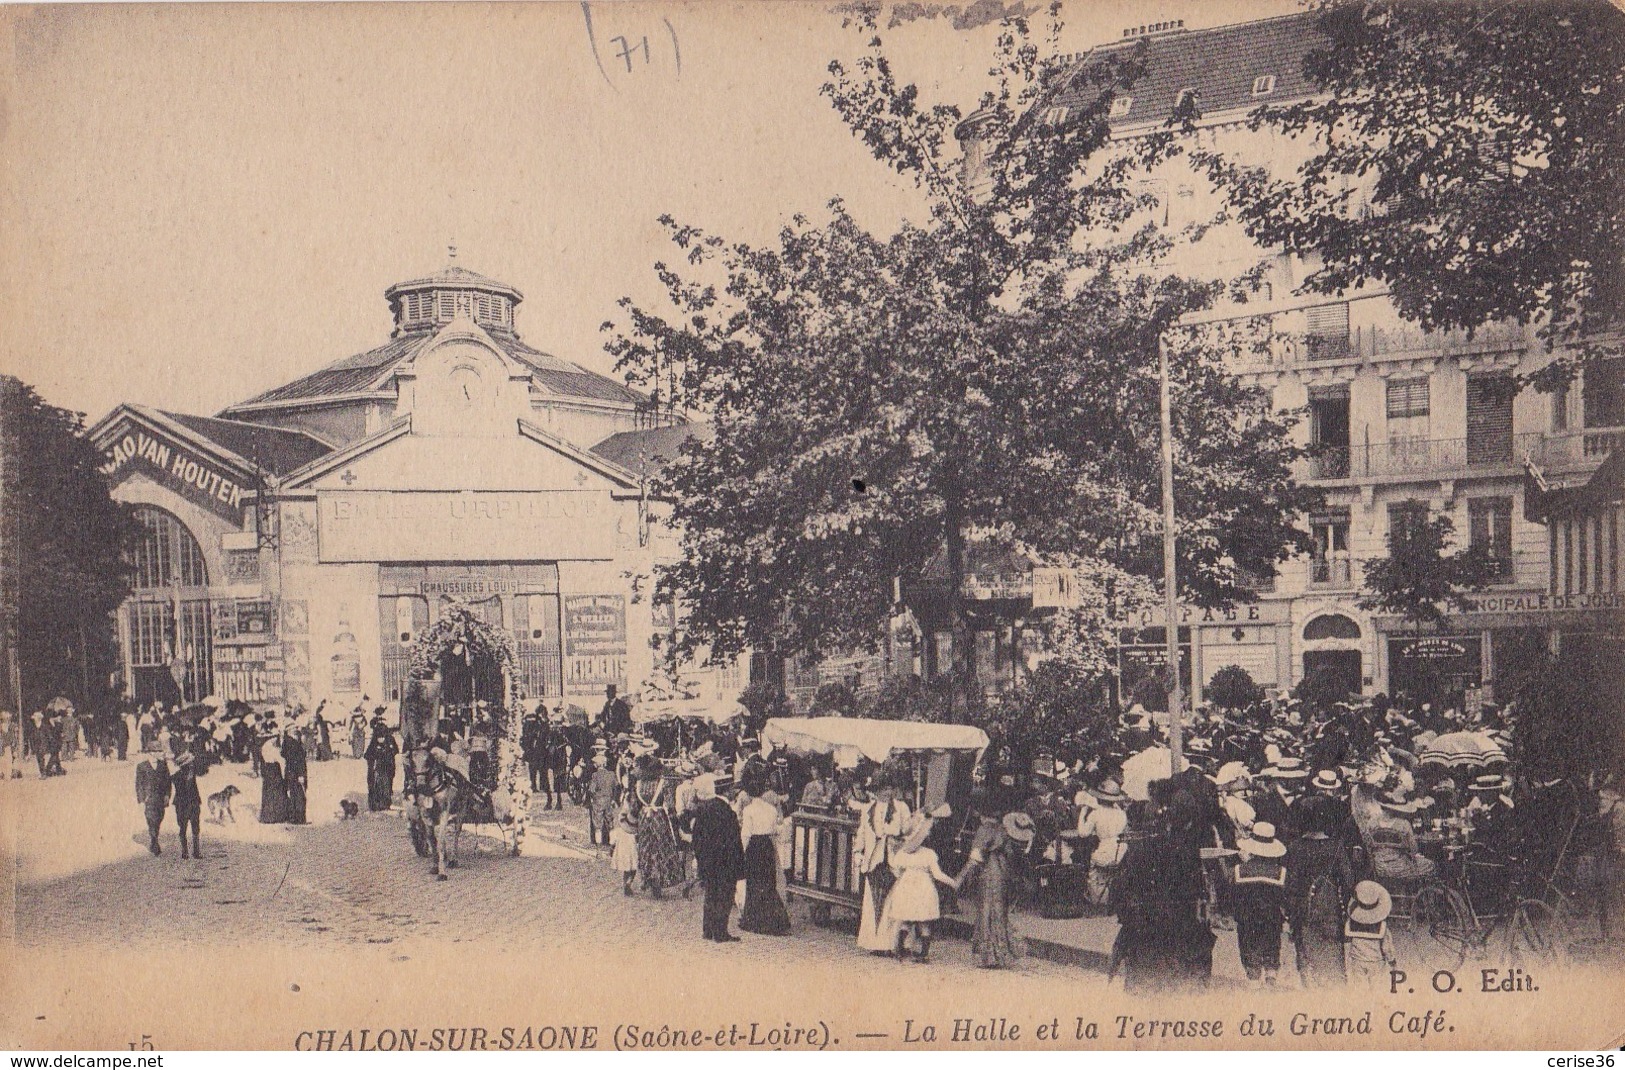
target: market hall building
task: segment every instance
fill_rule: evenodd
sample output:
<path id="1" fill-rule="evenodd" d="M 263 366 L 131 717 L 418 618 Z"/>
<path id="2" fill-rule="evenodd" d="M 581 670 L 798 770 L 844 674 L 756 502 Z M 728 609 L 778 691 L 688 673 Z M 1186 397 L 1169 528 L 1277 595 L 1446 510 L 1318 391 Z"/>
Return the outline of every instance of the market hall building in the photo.
<path id="1" fill-rule="evenodd" d="M 514 329 L 520 291 L 453 264 L 433 276 L 397 284 L 385 291 L 394 327 L 387 342 L 205 417 L 122 404 L 91 428 L 116 499 L 134 506 L 142 529 L 134 557 L 134 591 L 117 614 L 125 693 L 137 701 L 191 702 L 206 696 L 306 704 L 327 698 L 341 709 L 402 696 L 413 642 L 452 604 L 465 605 L 513 640 L 521 685 L 528 696 L 598 700 L 607 684 L 634 691 L 652 672 L 653 611 L 639 589 L 667 540 L 650 521 L 647 478 L 691 433 L 686 424 L 656 424 L 644 396 L 611 379 L 528 346 Z"/>

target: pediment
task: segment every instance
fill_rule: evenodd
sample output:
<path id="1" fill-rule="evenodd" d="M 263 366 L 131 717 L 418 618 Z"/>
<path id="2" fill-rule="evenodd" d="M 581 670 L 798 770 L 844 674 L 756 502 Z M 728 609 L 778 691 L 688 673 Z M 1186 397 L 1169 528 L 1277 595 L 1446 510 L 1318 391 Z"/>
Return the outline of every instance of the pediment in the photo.
<path id="1" fill-rule="evenodd" d="M 615 465 L 523 421 L 512 421 L 507 432 L 474 437 L 456 437 L 414 434 L 410 418 L 290 476 L 282 488 L 321 491 L 571 491 L 598 490 L 621 494 L 637 490 L 637 477 Z"/>

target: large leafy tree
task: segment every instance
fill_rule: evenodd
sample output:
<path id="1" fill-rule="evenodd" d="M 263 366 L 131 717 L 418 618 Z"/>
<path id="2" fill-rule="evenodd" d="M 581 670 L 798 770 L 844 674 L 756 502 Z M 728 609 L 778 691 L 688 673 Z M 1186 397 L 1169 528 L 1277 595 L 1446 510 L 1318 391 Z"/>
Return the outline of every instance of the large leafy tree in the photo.
<path id="1" fill-rule="evenodd" d="M 82 415 L 46 404 L 32 388 L 14 377 L 0 377 L 0 450 L 4 450 L 1 511 L 5 516 L 7 642 L 14 643 L 22 696 L 12 695 L 12 681 L 5 681 L 4 692 L 27 713 L 59 695 L 73 699 L 82 707 L 107 700 L 109 677 L 118 665 L 111 616 L 130 590 L 124 554 L 134 529 L 126 508 L 113 501 L 99 468 L 105 461 L 85 437 Z"/>
<path id="2" fill-rule="evenodd" d="M 1217 288 L 1173 277 L 1162 263 L 1175 238 L 1135 223 L 1134 176 L 1168 150 L 1164 137 L 1109 151 L 1108 95 L 1063 126 L 1037 122 L 1035 108 L 1069 65 L 1020 18 L 1005 22 L 989 89 L 971 120 L 991 148 L 971 183 L 960 181 L 956 106 L 928 103 L 894 71 L 869 8 L 849 16 L 866 45 L 856 64 L 832 63 L 824 94 L 880 162 L 918 183 L 928 218 L 874 234 L 837 199 L 818 223 L 796 215 L 769 245 L 748 246 L 666 218 L 681 263 L 656 265 L 670 304 L 654 310 L 627 300 L 609 346 L 629 378 L 710 419 L 715 434 L 693 440 L 660 480 L 683 540 L 683 559 L 661 571 L 656 594 L 683 604 L 689 641 L 724 655 L 754 646 L 813 652 L 871 644 L 893 607 L 893 579 L 914 580 L 933 556 L 946 556 L 954 621 L 968 540 L 991 538 L 1053 563 L 1084 563 L 1104 587 L 1129 589 L 1135 576 L 1160 575 L 1157 346 L 1169 334 L 1175 394 L 1181 579 L 1190 597 L 1209 603 L 1246 598 L 1245 575 L 1269 571 L 1301 538 L 1291 519 L 1304 500 L 1290 480 L 1289 415 L 1272 413 L 1267 396 L 1228 377 L 1215 350 L 1174 321 L 1213 299 Z M 1133 77 L 1132 61 L 1089 71 L 1104 86 Z"/>
<path id="3" fill-rule="evenodd" d="M 1552 0 L 1544 3 L 1468 0 L 1444 4 L 1415 0 L 1313 0 L 1327 44 L 1307 55 L 1304 72 L 1322 91 L 1312 99 L 1257 110 L 1251 123 L 1297 138 L 1311 150 L 1295 174 L 1285 176 L 1210 152 L 1194 154 L 1225 189 L 1242 222 L 1262 244 L 1320 256 L 1322 265 L 1304 280 L 1310 290 L 1334 295 L 1370 282 L 1387 285 L 1401 314 L 1429 328 L 1473 329 L 1493 321 L 1539 322 L 1549 343 L 1569 345 L 1573 354 L 1612 354 L 1597 336 L 1618 322 L 1625 283 L 1625 14 L 1607 0 Z"/>
<path id="4" fill-rule="evenodd" d="M 1484 589 L 1495 577 L 1495 564 L 1484 547 L 1474 546 L 1451 549 L 1455 526 L 1447 515 L 1428 516 L 1417 514 L 1395 524 L 1387 536 L 1387 556 L 1367 562 L 1361 608 L 1402 616 L 1419 630 L 1425 625 L 1441 625 L 1452 610 L 1463 611 L 1472 606 L 1466 592 Z"/>

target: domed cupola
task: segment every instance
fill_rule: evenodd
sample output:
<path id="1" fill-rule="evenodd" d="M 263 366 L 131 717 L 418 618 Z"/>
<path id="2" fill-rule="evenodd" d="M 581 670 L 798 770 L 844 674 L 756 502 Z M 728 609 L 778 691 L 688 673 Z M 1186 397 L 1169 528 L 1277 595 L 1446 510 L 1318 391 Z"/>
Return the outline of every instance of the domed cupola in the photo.
<path id="1" fill-rule="evenodd" d="M 524 296 L 515 288 L 455 264 L 456 250 L 452 247 L 447 267 L 431 276 L 398 283 L 385 290 L 395 321 L 394 335 L 434 330 L 460 316 L 472 320 L 487 330 L 514 334 L 514 307 Z"/>

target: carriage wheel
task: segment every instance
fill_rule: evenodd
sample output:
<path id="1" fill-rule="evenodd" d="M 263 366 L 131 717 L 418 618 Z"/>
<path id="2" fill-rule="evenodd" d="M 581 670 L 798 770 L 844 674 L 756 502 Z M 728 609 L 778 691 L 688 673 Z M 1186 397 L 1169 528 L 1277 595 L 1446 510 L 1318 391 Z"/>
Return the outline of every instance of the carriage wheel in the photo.
<path id="1" fill-rule="evenodd" d="M 409 836 L 415 851 L 419 857 L 428 858 L 431 853 L 430 842 L 420 819 L 413 819 L 408 822 Z"/>
<path id="2" fill-rule="evenodd" d="M 1563 915 L 1541 900 L 1527 899 L 1518 902 L 1511 921 L 1509 935 L 1511 956 L 1514 962 L 1548 964 L 1554 962 L 1566 949 L 1568 942 L 1568 927 Z"/>
<path id="3" fill-rule="evenodd" d="M 1412 927 L 1424 945 L 1424 955 L 1435 955 L 1452 961 L 1454 967 L 1464 962 L 1474 930 L 1468 905 L 1458 892 L 1441 884 L 1431 884 L 1420 889 L 1415 896 L 1412 912 Z"/>

